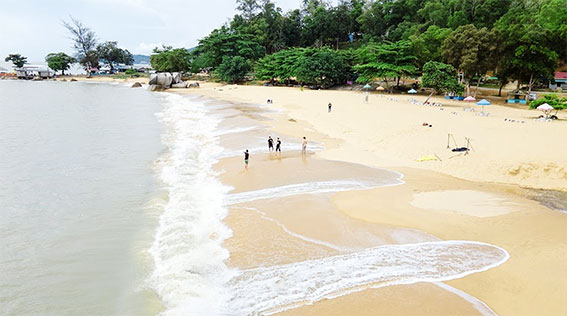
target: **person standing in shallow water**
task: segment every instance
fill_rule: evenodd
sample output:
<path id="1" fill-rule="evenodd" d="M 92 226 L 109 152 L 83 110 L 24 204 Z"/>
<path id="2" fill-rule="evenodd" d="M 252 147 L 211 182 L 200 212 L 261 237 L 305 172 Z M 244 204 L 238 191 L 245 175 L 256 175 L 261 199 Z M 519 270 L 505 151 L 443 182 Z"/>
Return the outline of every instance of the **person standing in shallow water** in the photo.
<path id="1" fill-rule="evenodd" d="M 281 141 L 279 137 L 278 136 L 276 143 L 276 147 L 275 151 L 280 153 L 281 155 Z"/>
<path id="2" fill-rule="evenodd" d="M 328 111 L 330 114 L 332 106 L 331 102 L 330 101 L 328 104 Z"/>
<path id="3" fill-rule="evenodd" d="M 270 135 L 268 138 L 268 144 L 269 150 L 271 153 L 274 149 L 274 142 L 272 138 L 271 137 Z"/>
<path id="4" fill-rule="evenodd" d="M 302 155 L 306 155 L 307 142 L 306 137 L 303 137 L 302 148 Z"/>
<path id="5" fill-rule="evenodd" d="M 249 153 L 247 149 L 244 153 L 244 157 L 245 167 L 246 171 L 248 169 L 249 157 Z"/>

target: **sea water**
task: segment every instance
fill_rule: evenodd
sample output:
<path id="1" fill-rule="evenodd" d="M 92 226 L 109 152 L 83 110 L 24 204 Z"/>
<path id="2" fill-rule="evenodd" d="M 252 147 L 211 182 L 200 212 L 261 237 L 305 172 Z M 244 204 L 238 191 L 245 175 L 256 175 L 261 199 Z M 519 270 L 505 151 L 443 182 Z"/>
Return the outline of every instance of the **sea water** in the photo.
<path id="1" fill-rule="evenodd" d="M 153 261 L 147 250 L 152 244 L 160 210 L 149 208 L 147 202 L 160 196 L 160 185 L 154 170 L 155 161 L 166 147 L 160 142 L 163 126 L 155 116 L 162 110 L 162 98 L 143 89 L 132 89 L 126 86 L 75 82 L 46 82 L 0 81 L 0 315 L 139 315 L 159 308 L 159 302 L 145 284 L 147 277 L 153 270 Z"/>

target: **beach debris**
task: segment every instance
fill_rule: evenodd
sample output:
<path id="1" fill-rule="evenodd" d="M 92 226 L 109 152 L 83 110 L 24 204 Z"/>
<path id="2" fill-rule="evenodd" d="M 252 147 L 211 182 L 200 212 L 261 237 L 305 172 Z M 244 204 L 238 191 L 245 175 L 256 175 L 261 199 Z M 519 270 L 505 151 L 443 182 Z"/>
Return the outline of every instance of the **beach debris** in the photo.
<path id="1" fill-rule="evenodd" d="M 138 88 L 143 86 L 142 85 L 140 82 L 136 82 L 130 87 L 134 88 Z"/>
<path id="2" fill-rule="evenodd" d="M 428 154 L 430 155 L 425 155 L 415 160 L 418 162 L 433 161 L 443 161 L 435 154 Z"/>
<path id="3" fill-rule="evenodd" d="M 295 119 L 291 118 L 287 121 L 293 122 L 297 122 Z"/>
<path id="4" fill-rule="evenodd" d="M 73 78 L 69 80 L 72 82 L 76 82 L 77 80 Z"/>

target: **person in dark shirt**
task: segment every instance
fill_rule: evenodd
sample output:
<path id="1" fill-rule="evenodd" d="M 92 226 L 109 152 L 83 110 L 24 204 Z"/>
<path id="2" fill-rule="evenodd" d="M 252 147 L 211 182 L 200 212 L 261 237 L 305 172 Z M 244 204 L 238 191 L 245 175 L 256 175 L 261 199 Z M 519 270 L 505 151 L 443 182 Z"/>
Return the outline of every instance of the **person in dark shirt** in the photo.
<path id="1" fill-rule="evenodd" d="M 245 169 L 248 169 L 249 157 L 249 153 L 247 149 L 244 153 L 244 159 L 245 165 Z"/>
<path id="2" fill-rule="evenodd" d="M 270 135 L 268 138 L 268 144 L 269 150 L 270 152 L 274 150 L 274 142 L 272 138 L 271 137 Z"/>
<path id="3" fill-rule="evenodd" d="M 280 152 L 281 155 L 281 141 L 278 136 L 276 143 L 276 147 L 275 151 L 278 152 Z"/>
<path id="4" fill-rule="evenodd" d="M 331 102 L 330 101 L 328 104 L 328 111 L 330 114 L 332 106 Z"/>

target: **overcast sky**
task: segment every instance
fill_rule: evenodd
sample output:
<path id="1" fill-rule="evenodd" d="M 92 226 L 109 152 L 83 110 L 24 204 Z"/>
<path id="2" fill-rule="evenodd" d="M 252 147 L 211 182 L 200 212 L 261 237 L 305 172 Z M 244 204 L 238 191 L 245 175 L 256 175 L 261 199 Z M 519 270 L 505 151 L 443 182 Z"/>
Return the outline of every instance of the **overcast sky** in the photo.
<path id="1" fill-rule="evenodd" d="M 188 48 L 196 45 L 199 39 L 205 36 L 213 29 L 219 27 L 235 14 L 236 0 L 79 0 L 21 0 L 19 1 L 0 1 L 0 64 L 4 63 L 4 58 L 11 53 L 19 53 L 27 57 L 30 63 L 43 62 L 46 55 L 51 52 L 60 52 L 73 53 L 72 44 L 67 31 L 61 24 L 61 20 L 68 21 L 70 14 L 95 32 L 99 41 L 118 41 L 119 46 L 137 54 L 149 54 L 153 48 L 162 44 Z M 291 9 L 299 8 L 301 0 L 275 0 L 274 2 L 286 12 Z"/>

